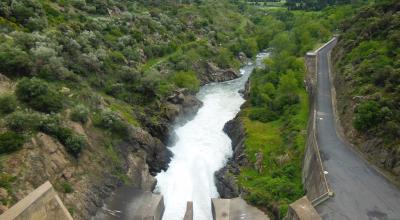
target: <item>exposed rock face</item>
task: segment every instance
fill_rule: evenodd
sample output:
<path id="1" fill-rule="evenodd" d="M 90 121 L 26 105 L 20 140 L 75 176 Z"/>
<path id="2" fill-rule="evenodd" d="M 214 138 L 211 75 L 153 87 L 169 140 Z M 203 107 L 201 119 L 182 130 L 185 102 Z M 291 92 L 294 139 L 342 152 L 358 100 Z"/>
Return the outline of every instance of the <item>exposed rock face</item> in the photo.
<path id="1" fill-rule="evenodd" d="M 224 130 L 232 140 L 233 156 L 229 160 L 226 166 L 221 169 L 215 173 L 215 178 L 217 189 L 222 199 L 223 198 L 231 198 L 238 197 L 242 191 L 236 183 L 234 176 L 239 174 L 240 170 L 239 171 L 240 166 L 245 166 L 249 163 L 244 153 L 244 149 L 245 133 L 244 128 L 240 119 L 238 115 L 237 117 L 230 121 L 225 124 Z"/>
<path id="2" fill-rule="evenodd" d="M 244 52 L 240 52 L 237 57 L 241 62 L 242 63 L 247 63 L 252 60 L 248 58 Z"/>
<path id="3" fill-rule="evenodd" d="M 57 140 L 43 133 L 39 133 L 19 151 L 5 162 L 6 166 L 2 171 L 18 176 L 17 181 L 12 183 L 13 191 L 12 196 L 15 201 L 20 200 L 48 179 L 54 185 L 66 207 L 72 209 L 74 213 L 74 219 L 90 219 L 103 204 L 103 200 L 107 197 L 119 186 L 123 184 L 122 178 L 115 174 L 116 170 L 128 178 L 131 185 L 149 192 L 155 188 L 156 180 L 151 174 L 167 168 L 171 154 L 159 139 L 153 137 L 147 132 L 139 128 L 130 128 L 129 137 L 125 141 L 114 143 L 114 151 L 119 157 L 115 159 L 110 158 L 109 153 L 102 142 L 101 133 L 91 131 L 91 129 L 72 122 L 68 126 L 73 128 L 75 132 L 87 136 L 88 146 L 84 150 L 79 159 L 73 158 Z M 65 193 L 62 183 L 67 183 L 73 188 L 73 192 Z"/>
<path id="4" fill-rule="evenodd" d="M 240 75 L 238 71 L 230 68 L 228 69 L 222 69 L 217 66 L 213 63 L 211 62 L 207 62 L 204 67 L 198 67 L 205 70 L 203 71 L 206 73 L 199 75 L 201 82 L 203 85 L 212 82 L 221 82 L 231 80 L 240 77 Z"/>
<path id="5" fill-rule="evenodd" d="M 176 123 L 178 119 L 179 120 L 187 120 L 187 119 L 192 117 L 196 114 L 198 110 L 203 104 L 200 100 L 197 99 L 195 95 L 191 94 L 190 93 L 187 89 L 180 89 L 175 91 L 174 90 L 174 94 L 168 97 L 165 112 L 165 114 L 167 118 L 171 123 Z"/>
<path id="6" fill-rule="evenodd" d="M 159 118 L 158 123 L 153 123 L 150 119 L 145 117 L 140 119 L 145 126 L 151 135 L 159 139 L 165 144 L 169 144 L 173 135 L 173 125 L 177 123 L 183 123 L 192 118 L 196 114 L 198 110 L 203 104 L 196 96 L 186 89 L 179 89 L 175 91 L 174 90 L 173 94 L 166 98 L 163 102 L 160 109 L 162 118 Z"/>
<path id="7" fill-rule="evenodd" d="M 146 154 L 145 158 L 147 163 L 150 167 L 150 173 L 154 175 L 162 170 L 166 170 L 170 161 L 172 154 L 162 142 L 158 139 L 153 137 L 147 132 L 139 128 L 133 127 L 129 127 L 129 137 L 127 142 L 121 143 L 121 148 L 127 148 L 132 147 L 135 149 L 139 149 L 143 150 Z"/>

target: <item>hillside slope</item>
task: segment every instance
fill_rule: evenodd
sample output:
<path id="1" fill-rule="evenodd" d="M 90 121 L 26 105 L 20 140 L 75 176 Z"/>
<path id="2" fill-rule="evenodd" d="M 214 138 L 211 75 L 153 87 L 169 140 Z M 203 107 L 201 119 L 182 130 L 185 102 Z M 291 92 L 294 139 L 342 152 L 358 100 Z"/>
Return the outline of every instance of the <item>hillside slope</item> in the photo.
<path id="1" fill-rule="evenodd" d="M 340 121 L 349 140 L 367 154 L 370 159 L 380 166 L 392 173 L 394 177 L 398 179 L 400 175 L 400 87 L 400 12 L 400 3 L 396 1 L 383 1 L 376 5 L 365 8 L 353 18 L 346 20 L 343 24 L 343 33 L 339 38 L 338 43 L 332 54 L 334 70 L 334 82 L 337 93 L 337 105 Z"/>
<path id="2" fill-rule="evenodd" d="M 48 179 L 56 188 L 66 206 L 76 219 L 88 219 L 102 205 L 102 201 L 118 186 L 124 183 L 133 185 L 146 190 L 152 190 L 155 181 L 152 175 L 167 168 L 171 155 L 166 147 L 172 123 L 194 113 L 202 104 L 194 96 L 200 85 L 213 81 L 222 81 L 238 77 L 237 69 L 246 56 L 253 56 L 258 50 L 256 41 L 250 36 L 254 31 L 254 24 L 240 13 L 239 9 L 226 1 L 208 1 L 189 4 L 178 4 L 174 1 L 166 1 L 160 5 L 159 1 L 85 0 L 8 0 L 0 2 L 0 184 L 2 193 L 0 200 L 1 210 L 5 210 Z"/>

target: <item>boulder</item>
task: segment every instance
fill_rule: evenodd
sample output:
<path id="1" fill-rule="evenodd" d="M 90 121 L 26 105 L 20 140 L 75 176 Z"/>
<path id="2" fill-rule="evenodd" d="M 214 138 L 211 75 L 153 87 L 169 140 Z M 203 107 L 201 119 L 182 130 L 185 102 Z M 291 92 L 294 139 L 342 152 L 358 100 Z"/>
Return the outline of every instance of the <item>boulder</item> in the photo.
<path id="1" fill-rule="evenodd" d="M 251 59 L 248 58 L 244 52 L 239 52 L 238 57 L 237 55 L 238 59 L 242 62 L 240 63 L 246 63 Z"/>
<path id="2" fill-rule="evenodd" d="M 208 82 L 221 82 L 230 80 L 235 79 L 241 76 L 238 71 L 235 70 L 230 68 L 228 69 L 221 69 L 211 62 L 208 62 L 206 65 L 206 70 Z"/>

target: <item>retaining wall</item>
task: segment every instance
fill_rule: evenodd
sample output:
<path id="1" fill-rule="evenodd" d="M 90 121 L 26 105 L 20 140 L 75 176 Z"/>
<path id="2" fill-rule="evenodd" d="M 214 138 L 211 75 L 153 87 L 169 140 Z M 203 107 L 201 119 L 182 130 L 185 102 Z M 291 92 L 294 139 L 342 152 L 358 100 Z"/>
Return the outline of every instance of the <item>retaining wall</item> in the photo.
<path id="1" fill-rule="evenodd" d="M 330 189 L 327 180 L 320 153 L 317 139 L 316 118 L 317 85 L 318 63 L 318 52 L 336 41 L 336 36 L 334 38 L 318 49 L 313 52 L 308 52 L 305 57 L 306 75 L 305 85 L 309 96 L 309 110 L 310 108 L 307 130 L 307 134 L 308 134 L 303 161 L 302 170 L 302 180 L 304 189 L 306 193 L 306 196 L 296 201 L 289 206 L 288 213 L 286 219 L 297 220 L 321 219 L 316 211 L 314 207 L 333 196 L 333 193 Z"/>
<path id="2" fill-rule="evenodd" d="M 315 51 L 307 53 L 305 57 L 305 61 L 307 73 L 306 78 L 306 87 L 309 94 L 309 107 L 310 111 L 307 132 L 308 136 L 304 155 L 302 171 L 302 179 L 307 198 L 308 198 L 312 205 L 316 206 L 334 194 L 331 192 L 326 178 L 317 140 L 316 117 L 316 104 L 317 98 L 316 94 L 317 88 L 318 56 L 318 52 L 336 41 L 336 36 L 333 39 Z"/>

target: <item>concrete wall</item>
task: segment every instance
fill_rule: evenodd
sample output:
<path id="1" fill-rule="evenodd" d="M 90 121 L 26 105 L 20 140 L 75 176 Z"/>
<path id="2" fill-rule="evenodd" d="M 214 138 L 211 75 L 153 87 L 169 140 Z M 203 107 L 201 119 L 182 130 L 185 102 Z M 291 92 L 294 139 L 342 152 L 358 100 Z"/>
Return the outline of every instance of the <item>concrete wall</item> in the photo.
<path id="1" fill-rule="evenodd" d="M 55 191 L 50 182 L 47 182 L 42 185 L 36 189 L 27 196 L 5 212 L 0 216 L 0 220 L 72 220 L 72 218 L 68 211 L 64 206 Z"/>
<path id="2" fill-rule="evenodd" d="M 302 198 L 291 204 L 288 209 L 288 215 L 285 219 L 296 220 L 321 220 L 321 218 L 310 202 L 306 196 Z"/>
<path id="3" fill-rule="evenodd" d="M 183 220 L 193 220 L 193 202 L 189 201 L 188 200 L 187 205 L 185 215 Z"/>
<path id="4" fill-rule="evenodd" d="M 329 198 L 333 193 L 331 192 L 325 175 L 317 140 L 316 117 L 316 97 L 318 62 L 318 52 L 336 40 L 333 37 L 333 39 L 315 51 L 307 53 L 305 57 L 305 63 L 307 72 L 306 79 L 306 87 L 309 94 L 309 107 L 310 111 L 307 132 L 308 136 L 304 155 L 302 171 L 302 179 L 304 188 L 306 192 L 306 195 L 309 200 L 315 206 Z"/>
<path id="5" fill-rule="evenodd" d="M 211 202 L 212 202 L 212 208 L 213 220 L 269 220 L 268 216 L 260 210 L 253 206 L 248 205 L 242 198 L 238 197 L 237 198 L 225 199 L 213 198 Z"/>
<path id="6" fill-rule="evenodd" d="M 318 52 L 337 39 L 333 37 L 333 39 L 315 51 L 307 53 L 305 57 L 306 75 L 305 85 L 309 96 L 309 108 L 310 110 L 307 128 L 307 134 L 308 134 L 303 161 L 302 172 L 302 180 L 304 189 L 306 193 L 306 196 L 296 201 L 289 206 L 288 213 L 286 217 L 287 220 L 306 220 L 321 219 L 315 210 L 314 207 L 333 196 L 333 194 L 330 189 L 324 172 L 325 170 L 323 166 L 317 140 L 316 117 L 316 92 L 317 90 Z"/>

